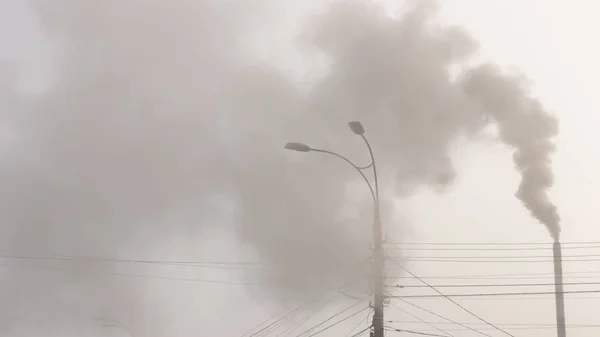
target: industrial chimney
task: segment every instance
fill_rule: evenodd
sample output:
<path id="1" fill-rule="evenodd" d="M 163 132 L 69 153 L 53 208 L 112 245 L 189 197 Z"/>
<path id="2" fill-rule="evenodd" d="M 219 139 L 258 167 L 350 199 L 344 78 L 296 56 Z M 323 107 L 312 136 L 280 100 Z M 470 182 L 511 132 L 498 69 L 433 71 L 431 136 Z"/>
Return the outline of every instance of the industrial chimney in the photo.
<path id="1" fill-rule="evenodd" d="M 555 293 L 556 311 L 557 329 L 557 333 L 558 337 L 566 337 L 565 317 L 564 298 L 563 282 L 562 259 L 562 251 L 560 242 L 558 240 L 553 243 L 554 266 L 555 280 Z"/>

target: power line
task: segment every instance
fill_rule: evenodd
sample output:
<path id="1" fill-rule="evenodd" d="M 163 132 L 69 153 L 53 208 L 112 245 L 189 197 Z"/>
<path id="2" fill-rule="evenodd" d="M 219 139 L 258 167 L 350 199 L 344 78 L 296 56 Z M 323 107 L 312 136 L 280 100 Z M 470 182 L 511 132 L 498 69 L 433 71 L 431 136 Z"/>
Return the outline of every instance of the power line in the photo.
<path id="1" fill-rule="evenodd" d="M 347 336 L 347 337 L 353 334 L 354 331 L 362 324 L 366 322 L 367 322 L 372 310 L 371 311 L 369 307 L 369 310 L 365 318 L 358 322 L 349 333 Z M 370 326 L 366 328 L 368 329 Z"/>
<path id="2" fill-rule="evenodd" d="M 483 296 L 481 297 L 463 297 L 462 300 L 465 301 L 498 301 L 504 300 L 505 301 L 519 301 L 523 300 L 536 301 L 555 301 L 555 296 L 547 297 L 505 297 Z M 567 299 L 571 301 L 578 300 L 583 300 L 600 301 L 600 297 L 570 297 Z M 418 298 L 421 299 L 438 299 L 436 298 Z"/>
<path id="3" fill-rule="evenodd" d="M 496 279 L 500 278 L 509 279 L 514 279 L 511 277 L 532 276 L 536 276 L 547 275 L 552 278 L 554 278 L 554 273 L 548 272 L 544 272 L 542 273 L 524 273 L 502 274 L 472 274 L 460 275 L 438 276 L 420 276 L 420 278 L 425 279 Z M 600 269 L 595 271 L 566 272 L 564 272 L 564 275 L 581 274 L 600 274 Z M 390 276 L 390 278 L 401 279 L 415 279 L 411 276 Z M 591 277 L 600 277 L 600 275 L 596 276 Z"/>
<path id="4" fill-rule="evenodd" d="M 437 317 L 452 323 L 460 326 L 477 333 L 483 335 L 487 337 L 493 337 L 489 335 L 469 326 L 465 324 L 460 323 L 446 317 L 440 315 L 432 311 L 427 309 L 408 301 L 401 297 L 392 297 L 398 299 L 403 302 L 420 310 L 424 311 Z"/>
<path id="5" fill-rule="evenodd" d="M 261 337 L 265 337 L 270 335 L 273 333 L 274 333 L 280 328 L 284 326 L 285 323 L 286 325 L 286 320 L 282 320 L 275 325 L 269 329 L 262 334 L 261 333 Z M 288 321 L 293 321 L 296 316 L 301 312 L 298 311 L 293 314 L 293 315 L 289 317 Z M 292 327 L 297 324 L 292 324 L 291 327 Z M 279 334 L 276 336 L 280 336 L 283 334 Z"/>
<path id="6" fill-rule="evenodd" d="M 432 287 L 441 288 L 453 288 L 476 287 L 516 287 L 539 286 L 555 286 L 555 283 L 520 283 L 516 284 L 458 284 L 450 285 L 446 284 L 440 285 L 431 285 Z M 568 286 L 579 285 L 600 285 L 600 282 L 567 282 L 567 283 L 558 284 L 561 285 Z M 397 285 L 395 286 L 387 286 L 393 288 L 430 288 L 426 285 Z"/>
<path id="7" fill-rule="evenodd" d="M 552 276 L 547 276 L 543 277 L 438 277 L 429 277 L 423 279 L 451 280 L 477 280 L 481 281 L 486 280 L 490 281 L 495 280 L 531 280 L 529 281 L 538 280 L 552 280 L 555 278 Z M 569 276 L 564 278 L 573 279 L 584 279 L 582 280 L 591 279 L 600 279 L 600 274 L 595 276 Z M 404 277 L 388 276 L 385 278 L 394 280 L 403 279 L 414 279 L 409 277 Z"/>
<path id="8" fill-rule="evenodd" d="M 512 330 L 555 330 L 557 326 L 547 326 L 543 327 L 512 327 L 508 329 Z M 579 327 L 565 326 L 567 330 L 568 329 L 596 329 L 600 328 L 600 326 L 587 326 Z M 467 329 L 459 328 L 451 328 L 453 329 L 448 329 L 448 331 L 467 331 Z M 427 329 L 423 329 L 425 330 L 419 330 L 417 331 L 424 332 L 430 331 L 432 332 L 436 330 Z M 481 330 L 492 331 L 495 329 L 489 328 L 484 328 Z"/>
<path id="9" fill-rule="evenodd" d="M 52 261 L 77 262 L 100 263 L 140 264 L 187 267 L 191 267 L 203 269 L 213 269 L 236 270 L 255 271 L 260 272 L 280 270 L 278 265 L 273 263 L 249 262 L 197 261 L 158 260 L 130 259 L 103 258 L 95 257 L 86 257 L 59 255 L 43 255 L 39 256 L 27 255 L 14 255 L 0 254 L 0 259 Z"/>
<path id="10" fill-rule="evenodd" d="M 278 269 L 268 269 L 263 267 L 268 266 L 276 266 L 278 264 L 255 262 L 193 261 L 161 260 L 125 259 L 106 258 L 86 257 L 64 256 L 51 256 L 9 255 L 3 254 L 0 258 L 8 259 L 29 260 L 39 260 L 62 261 L 80 262 L 117 263 L 147 264 L 160 265 L 183 266 L 199 268 L 220 269 L 234 269 L 256 271 L 272 271 Z M 514 263 L 536 263 L 553 262 L 553 256 L 534 255 L 530 256 L 428 256 L 395 256 L 406 261 L 431 262 L 454 262 L 459 263 L 463 262 L 468 263 L 473 262 Z M 563 262 L 592 262 L 600 260 L 600 254 L 584 254 L 582 255 L 576 255 L 564 256 Z M 593 258 L 598 256 L 599 259 L 579 259 L 582 258 Z M 544 259 L 549 258 L 546 260 L 525 260 L 528 259 Z M 248 268 L 253 266 L 262 268 Z"/>
<path id="11" fill-rule="evenodd" d="M 492 248 L 490 247 L 480 248 L 432 248 L 394 247 L 386 247 L 386 250 L 390 250 L 409 251 L 539 251 L 541 250 L 546 251 L 550 251 L 554 248 L 550 247 L 544 247 L 506 248 Z M 562 247 L 563 250 L 578 249 L 593 249 L 600 248 L 600 244 L 599 246 L 593 245 L 595 246 L 578 246 L 572 247 L 570 246 Z"/>
<path id="12" fill-rule="evenodd" d="M 436 288 L 430 285 L 425 281 L 421 279 L 416 275 L 408 270 L 408 269 L 401 266 L 407 273 L 413 276 L 418 279 L 424 284 L 428 286 L 433 290 L 437 292 L 440 295 L 444 297 L 451 302 L 466 312 L 470 314 L 479 320 L 491 326 L 497 330 L 504 333 L 505 334 L 512 337 L 516 337 L 515 336 L 498 327 L 482 318 L 452 299 L 444 294 Z"/>
<path id="13" fill-rule="evenodd" d="M 266 320 L 260 323 L 249 330 L 240 336 L 241 337 L 245 337 L 249 334 L 254 332 L 257 328 L 258 329 L 276 317 L 279 316 L 285 312 L 283 311 L 278 314 L 274 316 L 270 317 Z"/>
<path id="14" fill-rule="evenodd" d="M 0 264 L 0 267 L 19 269 L 28 269 L 50 271 L 70 273 L 85 274 L 107 275 L 111 276 L 132 278 L 149 279 L 177 281 L 184 282 L 201 283 L 263 287 L 270 286 L 275 286 L 284 287 L 289 285 L 281 284 L 250 282 L 189 278 L 134 274 L 113 272 L 82 270 L 75 270 L 62 268 L 34 266 L 12 265 Z M 459 276 L 430 276 L 420 277 L 423 279 L 459 279 L 463 280 L 472 279 L 476 280 L 507 279 L 512 278 L 492 278 L 493 274 L 487 274 L 485 275 Z M 563 285 L 589 285 L 598 284 L 598 282 L 576 282 L 568 283 L 568 282 Z M 546 273 L 533 274 L 495 274 L 498 276 L 524 275 L 538 275 Z M 465 287 L 470 286 L 476 287 L 483 286 L 510 286 L 508 285 L 464 285 Z M 413 279 L 414 277 L 409 277 L 400 276 L 396 277 L 389 277 L 396 279 Z M 598 278 L 599 276 L 593 276 L 587 277 L 583 276 L 575 277 L 570 278 Z M 589 272 L 573 272 L 568 274 L 583 274 Z M 546 278 L 536 278 L 526 277 L 522 279 L 548 279 Z M 544 284 L 539 283 L 540 286 L 551 285 L 550 283 Z M 600 273 L 600 271 L 591 271 L 588 273 Z M 403 286 L 406 288 L 419 286 Z M 450 287 L 445 285 L 439 285 L 442 287 Z M 514 286 L 522 286 L 515 284 Z M 552 279 L 552 276 L 547 277 Z M 523 286 L 530 286 L 528 284 Z"/>
<path id="15" fill-rule="evenodd" d="M 277 320 L 273 322 L 265 327 L 250 335 L 247 337 L 252 337 L 256 336 L 260 333 L 271 327 L 276 324 L 284 320 L 293 314 L 299 311 L 300 310 L 310 302 L 305 302 L 296 308 L 286 314 Z M 240 336 L 244 337 L 244 335 Z"/>
<path id="16" fill-rule="evenodd" d="M 510 280 L 552 280 L 555 278 L 552 276 L 526 277 L 527 276 L 519 277 L 481 277 L 458 276 L 454 277 L 424 277 L 424 279 L 447 280 Z M 596 279 L 600 278 L 600 275 L 593 275 L 591 276 L 565 276 L 565 278 L 572 279 Z M 400 276 L 391 275 L 386 277 L 388 279 L 392 279 L 396 280 L 401 279 L 405 279 L 410 280 L 415 278 Z"/>
<path id="17" fill-rule="evenodd" d="M 437 334 L 433 334 L 429 333 L 415 331 L 411 330 L 399 329 L 391 327 L 388 327 L 388 330 L 396 332 L 403 332 L 413 334 L 428 336 L 441 337 L 445 337 L 447 336 Z"/>
<path id="18" fill-rule="evenodd" d="M 296 324 L 290 326 L 290 327 L 279 334 L 278 333 L 277 337 L 285 336 L 283 335 L 288 335 L 297 329 L 316 314 L 316 311 L 313 311 L 306 316 L 299 322 Z"/>
<path id="19" fill-rule="evenodd" d="M 407 314 L 415 319 L 417 319 L 420 323 L 428 325 L 440 332 L 445 334 L 450 337 L 454 337 L 454 336 L 446 331 L 443 330 L 432 323 L 428 322 L 413 314 L 399 307 L 392 303 L 392 307 L 393 306 L 397 309 Z M 386 321 L 389 322 L 393 322 L 391 321 Z"/>
<path id="20" fill-rule="evenodd" d="M 236 262 L 214 261 L 196 261 L 166 260 L 132 259 L 103 258 L 99 257 L 88 257 L 60 255 L 43 254 L 39 256 L 31 255 L 5 254 L 0 254 L 0 259 L 43 261 L 83 262 L 90 263 L 108 263 L 131 264 L 140 264 L 164 266 L 189 267 L 204 269 L 237 270 L 260 272 L 274 272 L 284 270 L 282 264 L 262 262 Z M 334 266 L 341 269 L 353 267 L 361 263 L 350 263 L 346 265 Z"/>
<path id="21" fill-rule="evenodd" d="M 111 272 L 100 271 L 78 270 L 73 270 L 69 269 L 33 266 L 21 266 L 0 264 L 0 267 L 8 268 L 21 269 L 42 270 L 44 271 L 61 272 L 79 274 L 102 275 L 121 277 L 145 279 L 165 280 L 187 282 L 197 283 L 216 284 L 236 285 L 247 286 L 269 287 L 280 286 L 285 287 L 286 285 L 256 283 L 236 281 L 213 280 L 207 279 L 185 278 L 174 277 L 146 275 Z"/>
<path id="22" fill-rule="evenodd" d="M 305 302 L 280 318 L 272 323 L 261 329 L 251 335 L 247 336 L 249 337 L 253 337 L 258 336 L 258 334 L 274 326 L 277 327 L 276 323 L 277 324 L 278 324 L 282 322 L 289 317 L 299 311 L 309 303 L 310 302 Z"/>
<path id="23" fill-rule="evenodd" d="M 541 323 L 504 323 L 500 324 L 496 324 L 499 326 L 510 327 L 546 327 L 555 328 L 557 324 Z M 403 320 L 388 320 L 385 322 L 392 323 L 398 323 L 421 324 L 442 324 L 449 325 L 455 323 L 443 322 L 427 322 Z M 567 324 L 566 327 L 574 328 L 575 327 L 600 327 L 600 324 Z M 462 324 L 475 325 L 481 325 L 486 326 L 484 323 L 476 322 L 467 322 Z"/>
<path id="24" fill-rule="evenodd" d="M 436 258 L 438 259 L 428 258 L 404 258 L 400 256 L 392 256 L 390 257 L 401 259 L 405 261 L 420 262 L 429 262 L 452 263 L 554 263 L 554 260 L 492 260 L 494 259 L 486 260 L 475 260 L 477 259 L 470 260 L 450 259 Z M 568 260 L 562 260 L 562 262 L 596 262 L 600 261 L 600 259 L 572 259 Z"/>
<path id="25" fill-rule="evenodd" d="M 255 262 L 240 262 L 210 261 L 197 261 L 189 260 L 185 261 L 177 260 L 162 260 L 140 259 L 121 259 L 113 258 L 91 257 L 61 255 L 43 254 L 39 256 L 31 255 L 0 254 L 0 258 L 13 259 L 49 260 L 68 261 L 79 261 L 77 262 L 85 261 L 102 262 L 125 263 L 156 264 L 179 265 L 275 265 L 275 263 Z"/>
<path id="26" fill-rule="evenodd" d="M 312 337 L 317 335 L 328 330 L 333 327 L 357 315 L 361 313 L 365 310 L 369 309 L 369 307 L 366 307 L 362 309 L 338 321 L 308 336 L 308 337 Z"/>
<path id="27" fill-rule="evenodd" d="M 466 256 L 461 256 L 403 256 L 398 258 L 407 259 L 443 259 L 523 259 L 534 258 L 538 259 L 543 258 L 553 259 L 553 256 L 549 255 L 540 255 L 518 256 L 486 256 L 476 255 Z M 600 257 L 600 254 L 585 254 L 583 255 L 563 255 L 563 258 L 573 258 L 596 257 Z"/>
<path id="28" fill-rule="evenodd" d="M 279 337 L 286 335 L 288 336 L 299 328 L 309 320 L 316 314 L 322 310 L 323 310 L 326 305 L 331 302 L 335 300 L 335 298 L 340 294 L 336 293 L 335 295 L 328 300 L 324 301 L 322 306 L 318 309 L 314 310 L 306 316 L 301 321 L 296 324 L 291 326 L 287 329 L 281 333 L 276 336 Z"/>
<path id="29" fill-rule="evenodd" d="M 372 327 L 370 326 L 362 330 L 351 336 L 349 337 L 357 337 L 362 335 L 366 332 Z"/>
<path id="30" fill-rule="evenodd" d="M 567 294 L 581 294 L 596 293 L 600 293 L 600 290 L 583 290 L 579 291 L 574 291 L 552 292 L 521 292 L 499 293 L 477 293 L 455 294 L 431 295 L 417 295 L 395 296 L 391 297 L 394 298 L 436 298 L 445 297 L 443 298 L 454 297 L 483 297 L 490 296 L 488 297 L 499 296 L 510 296 L 533 295 L 544 295 Z"/>
<path id="31" fill-rule="evenodd" d="M 532 246 L 552 246 L 554 242 L 408 242 L 386 241 L 385 244 L 408 245 L 426 245 L 441 246 L 445 245 L 450 246 L 455 246 L 459 245 L 466 246 L 504 246 L 508 245 L 519 246 L 525 245 Z M 561 242 L 561 245 L 565 246 L 568 245 L 600 245 L 600 241 L 571 241 L 569 242 Z"/>
<path id="32" fill-rule="evenodd" d="M 353 304 L 349 306 L 337 313 L 322 321 L 316 325 L 295 336 L 295 337 L 299 337 L 307 333 L 309 333 L 320 326 L 332 320 L 345 312 L 350 310 L 363 302 L 364 301 L 358 301 Z"/>

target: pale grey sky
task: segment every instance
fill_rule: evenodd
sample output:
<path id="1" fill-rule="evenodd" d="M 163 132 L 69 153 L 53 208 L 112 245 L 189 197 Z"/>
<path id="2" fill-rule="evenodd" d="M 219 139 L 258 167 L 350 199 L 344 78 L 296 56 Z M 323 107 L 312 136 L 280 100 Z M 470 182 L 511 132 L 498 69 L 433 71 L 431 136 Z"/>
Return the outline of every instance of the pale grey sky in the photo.
<path id="1" fill-rule="evenodd" d="M 464 26 L 480 45 L 479 58 L 521 71 L 532 80 L 533 93 L 560 121 L 560 134 L 555 140 L 557 151 L 553 158 L 555 181 L 551 196 L 562 218 L 562 241 L 600 241 L 600 209 L 594 203 L 596 193 L 600 190 L 600 167 L 597 126 L 600 121 L 595 90 L 600 72 L 600 49 L 595 42 L 600 6 L 593 1 L 493 0 L 441 0 L 440 22 Z M 37 277 L 35 273 L 14 274 L 0 266 L 0 294 L 13 294 L 14 308 L 3 304 L 0 313 L 11 319 L 11 328 L 0 332 L 0 336 L 122 336 L 119 331 L 99 329 L 87 314 L 94 311 L 113 314 L 142 336 L 238 336 L 279 310 L 277 301 L 238 285 L 216 284 L 110 276 L 76 289 L 62 285 L 62 278 L 40 279 L 50 286 L 39 291 L 40 300 L 29 300 L 38 284 L 26 278 Z M 488 141 L 454 148 L 452 157 L 457 173 L 456 182 L 441 195 L 425 189 L 407 200 L 398 198 L 394 202 L 396 213 L 385 223 L 391 240 L 430 242 L 551 242 L 547 230 L 533 219 L 514 196 L 519 180 L 509 150 L 504 146 Z M 221 212 L 212 221 L 220 226 L 187 227 L 177 222 L 190 220 L 168 214 L 149 227 L 136 227 L 127 233 L 108 224 L 87 227 L 72 235 L 73 241 L 80 240 L 65 250 L 74 256 L 77 251 L 111 253 L 103 244 L 119 246 L 112 257 L 168 260 L 241 261 L 253 259 L 252 244 L 241 242 L 234 232 L 235 215 Z M 62 47 L 70 41 L 47 33 L 26 1 L 0 0 L 0 89 L 0 123 L 1 149 L 10 148 L 12 139 L 22 136 L 8 122 L 36 124 L 36 119 L 17 118 L 10 90 L 19 90 L 35 98 L 64 77 L 60 70 Z M 295 45 L 295 36 L 304 19 L 323 10 L 327 1 L 265 1 L 240 6 L 231 18 L 242 17 L 241 12 L 257 12 L 243 17 L 254 19 L 237 24 L 257 27 L 257 33 L 243 43 L 271 66 L 305 84 L 319 78 L 323 62 Z M 537 299 L 457 299 L 492 323 L 554 324 L 554 300 L 547 295 Z M 420 276 L 498 273 L 552 273 L 550 263 L 458 263 L 408 262 L 407 267 Z M 209 269 L 199 272 L 174 268 L 161 270 L 123 265 L 112 272 L 188 278 L 240 280 L 234 271 Z M 567 296 L 567 324 L 594 324 L 600 299 L 593 294 Z M 344 152 L 346 140 L 319 136 L 309 121 L 303 121 L 289 136 L 291 141 L 321 141 Z M 425 299 L 415 302 L 452 319 L 463 322 L 475 322 L 474 318 L 441 299 Z M 48 253 L 27 251 L 33 247 L 13 242 L 12 225 L 4 222 L 0 235 L 0 249 L 25 255 Z M 565 272 L 600 271 L 600 262 L 565 262 Z M 322 169 L 311 171 L 306 175 L 341 175 L 340 181 L 353 173 L 340 173 L 344 166 L 324 165 Z M 193 57 L 204 54 L 200 42 L 197 50 L 182 50 L 177 55 L 182 64 L 192 64 Z M 516 336 L 546 336 L 555 334 L 555 330 L 509 330 Z M 359 317 L 322 336 L 345 335 L 363 317 Z M 568 330 L 570 337 L 597 336 L 598 328 Z M 314 325 L 349 302 L 332 305 L 311 321 Z M 389 306 L 386 319 L 411 319 Z M 25 231 L 14 237 L 52 235 L 53 228 L 47 232 Z M 107 298 L 90 300 L 79 316 L 73 316 L 80 302 L 103 295 Z M 190 1 L 172 1 L 169 5 L 174 12 L 189 5 Z M 391 13 L 402 6 L 402 1 L 385 1 Z M 599 249 L 569 251 L 563 254 L 595 254 Z M 396 323 L 397 327 L 416 330 L 430 327 Z M 54 5 L 46 1 L 34 1 L 39 8 L 51 9 Z M 55 10 L 72 5 L 73 1 L 57 1 Z M 321 163 L 329 158 L 313 158 L 305 167 Z M 104 6 L 119 10 L 118 2 L 107 1 Z M 191 89 L 180 98 L 185 100 L 197 94 Z M 453 335 L 476 336 L 473 332 L 456 331 Z M 484 288 L 481 292 L 508 291 L 502 288 Z M 422 312 L 412 311 L 429 320 L 439 320 Z M 471 252 L 445 252 L 449 255 L 475 254 Z M 197 39 L 209 38 L 210 33 L 200 32 Z M 535 291 L 552 291 L 553 287 L 537 287 Z M 52 303 L 62 303 L 60 310 L 52 310 Z M 351 193 L 365 193 L 358 185 Z M 96 288 L 114 292 L 95 294 Z M 550 253 L 543 251 L 522 254 L 540 255 Z M 565 282 L 583 281 L 565 276 Z M 497 331 L 485 331 L 493 336 L 502 336 Z M 598 289 L 598 285 L 572 289 Z M 405 252 L 411 254 L 433 255 L 426 252 Z M 168 102 L 164 105 L 172 108 L 180 105 Z M 282 150 L 269 156 L 285 156 Z M 327 202 L 325 195 L 314 203 Z M 305 156 L 293 159 L 305 163 Z M 515 288 L 519 291 L 533 291 L 529 288 Z M 346 127 L 342 122 L 335 134 Z M 398 294 L 414 291 L 404 288 Z M 317 187 L 306 183 L 306 190 Z M 356 251 L 366 251 L 366 247 L 357 247 Z M 115 19 L 120 25 L 128 20 Z M 5 80 L 16 75 L 17 81 Z M 184 89 L 198 84 L 190 82 Z M 298 332 L 311 326 L 307 323 Z M 350 140 L 352 146 L 362 146 Z M 350 155 L 362 154 L 357 150 Z"/>

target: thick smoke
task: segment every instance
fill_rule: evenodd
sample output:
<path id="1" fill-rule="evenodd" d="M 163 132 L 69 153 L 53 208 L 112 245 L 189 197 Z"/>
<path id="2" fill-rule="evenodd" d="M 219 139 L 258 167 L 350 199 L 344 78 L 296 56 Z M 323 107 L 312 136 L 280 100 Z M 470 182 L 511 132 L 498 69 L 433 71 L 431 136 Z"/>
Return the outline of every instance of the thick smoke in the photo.
<path id="1" fill-rule="evenodd" d="M 225 122 L 223 89 L 240 61 L 234 50 L 239 30 L 253 15 L 241 15 L 237 9 L 205 1 L 182 1 L 177 4 L 160 1 L 32 1 L 48 39 L 57 44 L 56 84 L 40 95 L 7 98 L 0 115 L 0 122 L 9 129 L 11 138 L 0 157 L 0 231 L 1 249 L 17 255 L 53 254 L 138 259 L 228 260 L 220 256 L 200 256 L 193 254 L 202 243 L 196 240 L 208 221 L 220 222 L 218 198 L 233 167 L 229 159 L 235 155 L 225 146 L 230 133 L 222 128 Z M 44 329 L 93 325 L 92 316 L 119 318 L 143 335 L 166 335 L 160 319 L 144 322 L 154 315 L 165 318 L 170 306 L 145 303 L 154 296 L 160 298 L 162 288 L 139 279 L 126 279 L 104 275 L 64 273 L 45 269 L 83 269 L 73 263 L 3 260 L 0 314 L 0 335 L 39 335 Z M 191 268 L 156 268 L 140 271 L 138 266 L 92 266 L 83 263 L 84 269 L 177 277 L 188 276 Z M 191 238 L 185 246 L 173 244 L 185 237 Z M 215 275 L 195 273 L 194 277 L 209 279 Z"/>
<path id="2" fill-rule="evenodd" d="M 509 77 L 502 74 L 500 70 L 490 65 L 485 65 L 470 71 L 466 74 L 463 85 L 466 91 L 495 121 L 499 127 L 500 137 L 503 142 L 515 149 L 514 161 L 522 179 L 516 195 L 536 219 L 546 226 L 554 239 L 558 241 L 560 234 L 560 219 L 555 206 L 549 201 L 548 192 L 553 183 L 553 175 L 551 165 L 551 155 L 555 148 L 552 139 L 558 133 L 558 124 L 556 119 L 545 111 L 540 102 L 528 96 L 525 81 L 518 77 Z"/>
<path id="3" fill-rule="evenodd" d="M 368 1 L 338 1 L 321 16 L 307 21 L 298 50 L 310 60 L 327 60 L 320 77 L 306 90 L 274 64 L 267 64 L 248 48 L 253 38 L 267 46 L 274 28 L 266 25 L 283 2 L 243 1 L 114 1 L 33 1 L 47 35 L 59 44 L 56 85 L 36 97 L 6 98 L 12 108 L 0 112 L 0 120 L 10 130 L 11 140 L 0 157 L 0 231 L 4 246 L 17 252 L 143 258 L 175 251 L 180 260 L 227 260 L 219 256 L 198 256 L 194 253 L 206 229 L 232 228 L 244 246 L 264 261 L 282 266 L 266 278 L 249 271 L 246 279 L 291 284 L 286 290 L 313 289 L 329 277 L 337 281 L 339 266 L 349 265 L 368 255 L 372 205 L 355 172 L 342 162 L 315 154 L 284 153 L 283 143 L 294 140 L 340 152 L 358 162 L 369 162 L 361 140 L 346 129 L 348 120 L 360 120 L 364 125 L 381 169 L 384 198 L 406 197 L 417 188 L 449 186 L 456 176 L 449 150 L 460 141 L 468 140 L 493 121 L 501 130 L 501 140 L 516 149 L 515 161 L 524 177 L 518 195 L 537 218 L 558 235 L 558 219 L 545 194 L 552 181 L 548 163 L 556 123 L 527 93 L 519 79 L 505 77 L 489 65 L 467 70 L 457 82 L 449 69 L 467 64 L 478 47 L 464 30 L 435 25 L 435 6 L 425 1 L 401 18 L 393 18 Z M 92 278 L 28 278 L 8 272 L 5 278 L 0 326 L 7 328 L 23 323 L 18 310 L 43 313 L 54 307 L 53 314 L 82 316 L 103 311 L 124 315 L 134 321 L 156 309 L 142 303 L 147 289 L 102 282 Z M 167 243 L 187 237 L 190 246 L 183 248 Z M 47 296 L 62 291 L 64 296 Z"/>

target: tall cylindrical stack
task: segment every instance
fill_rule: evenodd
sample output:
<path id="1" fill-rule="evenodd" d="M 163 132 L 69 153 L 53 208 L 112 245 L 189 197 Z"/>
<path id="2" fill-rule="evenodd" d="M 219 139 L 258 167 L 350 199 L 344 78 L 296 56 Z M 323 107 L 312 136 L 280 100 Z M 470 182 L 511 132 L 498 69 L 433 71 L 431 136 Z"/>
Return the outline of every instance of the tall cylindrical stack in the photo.
<path id="1" fill-rule="evenodd" d="M 560 242 L 555 241 L 553 245 L 554 264 L 555 282 L 555 293 L 556 309 L 557 329 L 557 333 L 558 337 L 566 337 L 565 317 L 564 298 L 563 282 L 562 259 L 562 251 Z"/>

